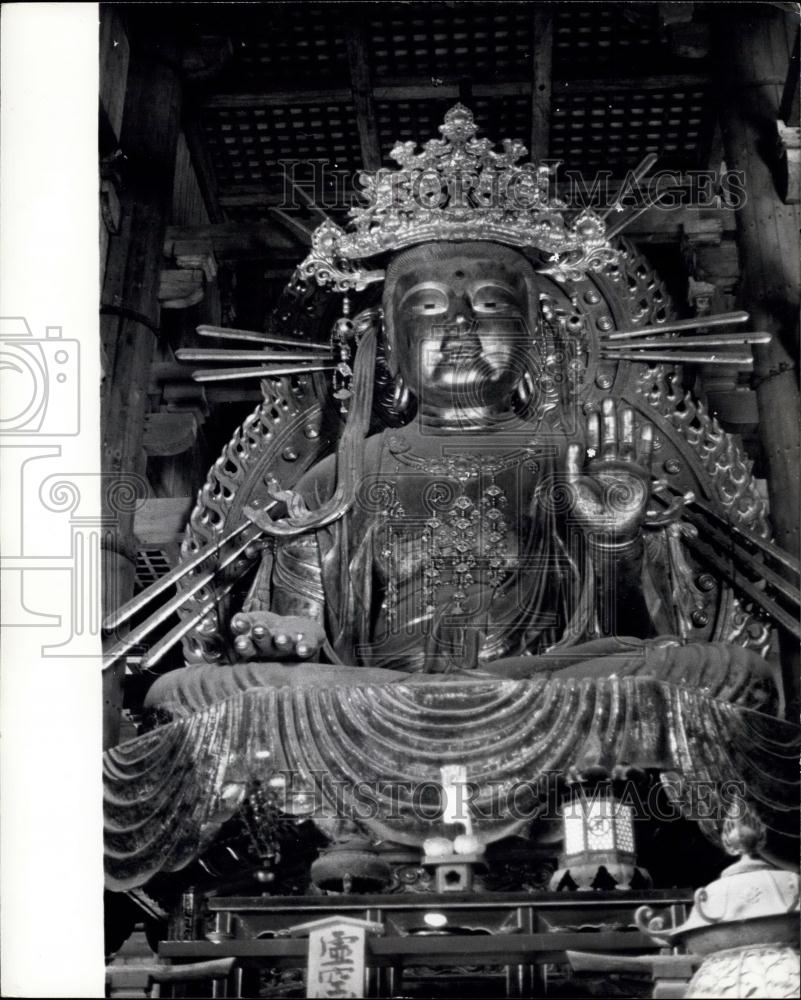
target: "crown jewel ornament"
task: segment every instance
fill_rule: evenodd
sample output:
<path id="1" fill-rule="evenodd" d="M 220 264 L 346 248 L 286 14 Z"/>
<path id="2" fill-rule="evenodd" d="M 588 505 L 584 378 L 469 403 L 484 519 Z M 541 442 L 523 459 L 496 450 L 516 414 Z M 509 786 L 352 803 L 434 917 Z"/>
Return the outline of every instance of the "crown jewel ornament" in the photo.
<path id="1" fill-rule="evenodd" d="M 475 137 L 478 130 L 471 111 L 459 103 L 446 113 L 444 123 L 438 127 L 443 138 L 427 140 L 418 154 L 415 142 L 397 143 L 390 155 L 401 167 L 361 174 L 367 206 L 350 209 L 350 229 L 344 229 L 329 220 L 317 228 L 312 237 L 312 251 L 301 265 L 301 274 L 340 291 L 359 290 L 384 277 L 382 270 L 370 270 L 362 262 L 380 254 L 431 241 L 492 241 L 547 254 L 547 265 L 539 270 L 561 281 L 581 279 L 588 270 L 600 270 L 619 256 L 609 243 L 603 218 L 586 207 L 566 222 L 567 203 L 550 195 L 550 167 L 519 162 L 528 150 L 519 140 L 503 140 L 501 153 L 494 150 L 492 141 Z"/>

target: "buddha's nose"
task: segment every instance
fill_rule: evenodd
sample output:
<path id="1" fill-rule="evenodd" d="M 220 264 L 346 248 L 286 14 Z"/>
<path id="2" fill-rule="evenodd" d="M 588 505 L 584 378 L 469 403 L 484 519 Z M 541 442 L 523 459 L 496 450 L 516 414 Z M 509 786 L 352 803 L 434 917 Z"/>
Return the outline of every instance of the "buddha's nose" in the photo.
<path id="1" fill-rule="evenodd" d="M 472 322 L 473 314 L 471 306 L 467 296 L 463 295 L 459 295 L 452 303 L 451 310 L 452 322 L 459 326 L 466 326 Z"/>

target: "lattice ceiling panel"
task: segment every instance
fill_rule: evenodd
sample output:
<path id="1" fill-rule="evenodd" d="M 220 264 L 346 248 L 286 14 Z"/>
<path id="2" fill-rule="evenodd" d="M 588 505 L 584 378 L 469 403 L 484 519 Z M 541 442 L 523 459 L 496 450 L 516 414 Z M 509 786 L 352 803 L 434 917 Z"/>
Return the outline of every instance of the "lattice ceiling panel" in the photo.
<path id="1" fill-rule="evenodd" d="M 417 5 L 373 4 L 368 28 L 372 69 L 375 79 L 406 77 L 453 80 L 463 78 L 486 80 L 501 76 L 507 79 L 523 79 L 531 74 L 532 7 L 527 4 L 492 5 L 471 3 L 449 8 L 439 4 Z"/>
<path id="2" fill-rule="evenodd" d="M 448 4 L 426 2 L 358 4 L 292 2 L 251 5 L 209 4 L 195 16 L 232 39 L 233 56 L 221 79 L 221 89 L 235 90 L 256 86 L 294 87 L 313 80 L 315 86 L 347 85 L 349 79 L 345 37 L 348 18 L 364 26 L 368 38 L 374 82 L 402 78 L 457 80 L 527 79 L 531 71 L 534 15 L 538 6 L 551 9 L 554 16 L 554 76 L 563 79 L 587 78 L 674 72 L 681 63 L 670 44 L 670 32 L 661 25 L 659 6 L 653 2 L 536 4 L 523 2 L 506 4 L 477 2 Z M 698 69 L 697 60 L 687 70 Z"/>
<path id="3" fill-rule="evenodd" d="M 531 102 L 529 96 L 503 95 L 490 98 L 472 98 L 471 103 L 480 130 L 479 137 L 486 136 L 499 144 L 505 138 L 522 140 L 528 148 L 530 144 L 531 112 Z"/>
<path id="4" fill-rule="evenodd" d="M 492 139 L 519 138 L 530 145 L 531 101 L 523 85 L 532 79 L 535 16 L 538 8 L 551 10 L 554 19 L 550 156 L 564 161 L 564 167 L 590 172 L 605 168 L 619 178 L 649 150 L 660 154 L 660 168 L 685 169 L 703 165 L 713 125 L 709 93 L 696 82 L 703 79 L 705 60 L 679 60 L 671 48 L 671 28 L 660 21 L 660 6 L 653 3 L 388 3 L 355 4 L 290 2 L 254 5 L 226 4 L 193 5 L 193 16 L 231 40 L 233 56 L 208 92 L 212 99 L 201 119 L 219 192 L 230 218 L 244 221 L 267 217 L 262 191 L 271 198 L 283 188 L 280 160 L 326 159 L 336 170 L 358 171 L 363 163 L 353 100 L 346 36 L 348 22 L 363 28 L 373 87 L 378 89 L 375 104 L 379 145 L 385 164 L 395 142 L 431 138 L 455 99 L 456 83 L 474 86 L 469 101 L 483 135 Z M 291 92 L 314 91 L 292 103 Z M 479 97 L 481 84 L 493 84 Z"/>
<path id="5" fill-rule="evenodd" d="M 670 47 L 668 35 L 659 25 L 659 4 L 650 3 L 571 3 L 555 5 L 553 69 L 555 78 L 568 79 L 665 73 L 677 71 L 677 59 Z"/>
<path id="6" fill-rule="evenodd" d="M 607 169 L 620 177 L 649 151 L 659 153 L 659 169 L 683 169 L 697 166 L 708 127 L 708 96 L 703 88 L 688 88 L 684 90 L 610 91 L 565 93 L 554 98 L 552 110 L 550 156 L 564 161 L 565 167 L 586 170 Z"/>
<path id="7" fill-rule="evenodd" d="M 353 106 L 343 104 L 322 103 L 253 108 L 209 108 L 204 111 L 203 127 L 219 185 L 224 188 L 240 185 L 259 184 L 272 189 L 282 185 L 281 160 L 325 159 L 335 168 L 354 170 L 361 165 L 357 126 Z"/>
<path id="8" fill-rule="evenodd" d="M 412 140 L 416 142 L 422 139 L 438 136 L 437 127 L 442 123 L 444 111 L 453 101 L 440 102 L 424 100 L 415 101 L 398 100 L 376 102 L 376 111 L 382 154 L 386 160 L 388 150 L 397 142 Z"/>
<path id="9" fill-rule="evenodd" d="M 252 13 L 239 7 L 232 13 L 230 29 L 234 58 L 226 71 L 225 82 L 232 90 L 244 86 L 259 86 L 296 87 L 305 83 L 312 86 L 347 84 L 349 78 L 344 31 L 344 18 L 339 4 L 288 3 L 284 4 L 258 4 Z"/>

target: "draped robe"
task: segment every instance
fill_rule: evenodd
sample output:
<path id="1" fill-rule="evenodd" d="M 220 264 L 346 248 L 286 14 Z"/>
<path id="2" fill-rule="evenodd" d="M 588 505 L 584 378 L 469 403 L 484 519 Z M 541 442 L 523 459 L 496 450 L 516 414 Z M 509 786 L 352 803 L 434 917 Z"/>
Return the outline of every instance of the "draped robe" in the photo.
<path id="1" fill-rule="evenodd" d="M 365 441 L 364 476 L 350 510 L 331 525 L 279 543 L 265 557 L 243 610 L 312 617 L 324 625 L 327 640 L 320 663 L 248 663 L 217 667 L 190 666 L 159 679 L 148 694 L 147 704 L 186 714 L 242 690 L 262 686 L 327 686 L 398 681 L 409 675 L 431 683 L 458 676 L 523 678 L 543 673 L 563 677 L 651 676 L 763 711 L 776 711 L 779 696 L 771 668 L 753 651 L 729 643 L 680 643 L 665 585 L 668 576 L 658 538 L 647 538 L 641 556 L 628 564 L 599 566 L 588 554 L 577 525 L 571 523 L 562 479 L 566 439 L 560 432 L 548 432 L 533 443 L 531 429 L 516 419 L 505 426 L 506 434 L 440 434 L 413 426 L 372 436 Z M 335 459 L 331 455 L 302 477 L 295 489 L 312 511 L 322 505 L 335 489 Z M 597 611 L 602 600 L 612 607 L 612 620 L 602 632 Z"/>

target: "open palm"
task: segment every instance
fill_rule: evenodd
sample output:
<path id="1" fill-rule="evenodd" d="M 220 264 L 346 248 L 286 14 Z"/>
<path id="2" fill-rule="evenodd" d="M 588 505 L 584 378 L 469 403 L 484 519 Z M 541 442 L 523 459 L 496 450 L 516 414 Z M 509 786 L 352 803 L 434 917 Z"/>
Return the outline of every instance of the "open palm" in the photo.
<path id="1" fill-rule="evenodd" d="M 604 399 L 601 413 L 593 412 L 588 415 L 586 429 L 586 447 L 574 442 L 567 448 L 566 473 L 572 504 L 571 515 L 586 534 L 602 540 L 621 542 L 633 539 L 639 534 L 650 495 L 651 463 L 653 432 L 651 424 L 643 424 L 635 438 L 633 409 L 624 406 L 618 414 L 613 399 Z"/>

